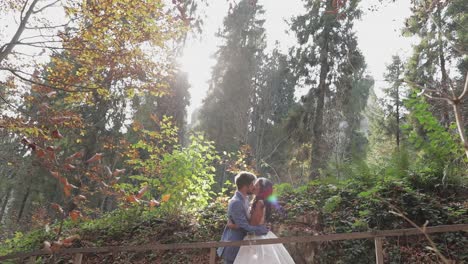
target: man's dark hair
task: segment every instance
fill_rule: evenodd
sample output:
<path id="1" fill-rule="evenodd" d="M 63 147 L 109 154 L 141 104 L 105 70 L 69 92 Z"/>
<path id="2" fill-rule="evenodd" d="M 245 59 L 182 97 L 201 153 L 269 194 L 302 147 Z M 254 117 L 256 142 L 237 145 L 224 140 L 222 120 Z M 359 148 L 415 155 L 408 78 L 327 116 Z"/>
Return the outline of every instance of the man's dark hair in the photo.
<path id="1" fill-rule="evenodd" d="M 250 172 L 242 171 L 243 172 L 239 172 L 235 177 L 235 183 L 238 189 L 242 188 L 244 186 L 248 186 L 253 182 L 256 180 L 256 176 Z"/>

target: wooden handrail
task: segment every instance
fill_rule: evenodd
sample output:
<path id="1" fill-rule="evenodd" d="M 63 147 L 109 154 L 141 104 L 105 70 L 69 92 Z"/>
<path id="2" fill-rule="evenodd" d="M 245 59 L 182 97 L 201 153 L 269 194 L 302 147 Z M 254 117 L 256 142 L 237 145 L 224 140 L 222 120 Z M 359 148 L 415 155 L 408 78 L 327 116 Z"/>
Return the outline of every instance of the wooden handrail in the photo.
<path id="1" fill-rule="evenodd" d="M 80 248 L 66 248 L 57 250 L 54 254 L 100 253 L 107 252 L 138 252 L 156 250 L 198 249 L 207 248 L 213 249 L 218 247 L 233 246 L 260 245 L 286 243 L 304 243 L 342 240 L 365 239 L 400 236 L 423 235 L 417 228 L 412 228 L 408 229 L 386 230 L 378 231 L 345 233 L 308 236 L 284 237 L 269 239 L 234 241 L 225 242 L 217 241 L 170 244 L 155 244 L 131 246 L 114 246 L 102 247 Z M 445 225 L 429 227 L 426 228 L 426 233 L 438 233 L 464 231 L 468 231 L 468 224 L 458 224 L 456 225 Z M 50 255 L 51 253 L 44 250 L 38 250 L 33 252 L 21 253 L 16 253 L 3 256 L 0 256 L 0 260 L 5 260 L 19 258 L 25 258 L 44 255 Z M 210 258 L 212 258 L 213 250 L 210 253 Z"/>

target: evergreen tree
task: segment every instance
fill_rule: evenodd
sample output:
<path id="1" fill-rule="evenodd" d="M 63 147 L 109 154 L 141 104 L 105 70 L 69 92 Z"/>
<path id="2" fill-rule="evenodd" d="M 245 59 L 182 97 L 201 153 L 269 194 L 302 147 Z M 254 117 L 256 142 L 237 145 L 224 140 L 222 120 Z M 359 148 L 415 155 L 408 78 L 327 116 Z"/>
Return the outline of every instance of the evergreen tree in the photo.
<path id="1" fill-rule="evenodd" d="M 385 107 L 387 111 L 387 118 L 390 118 L 391 121 L 388 129 L 390 134 L 394 136 L 397 148 L 398 149 L 400 148 L 401 138 L 401 123 L 404 113 L 403 115 L 404 108 L 403 104 L 403 100 L 405 97 L 404 91 L 402 91 L 403 85 L 402 81 L 404 76 L 404 65 L 399 56 L 393 56 L 391 64 L 387 66 L 387 72 L 384 76 L 386 80 L 391 86 L 383 89 L 386 96 L 384 103 Z"/>
<path id="2" fill-rule="evenodd" d="M 297 75 L 301 84 L 309 89 L 308 94 L 302 98 L 302 107 L 291 120 L 295 120 L 289 127 L 298 130 L 300 141 L 310 144 L 311 149 L 310 158 L 310 173 L 309 178 L 316 178 L 328 162 L 333 148 L 329 138 L 323 135 L 330 135 L 327 131 L 336 131 L 342 121 L 351 121 L 351 116 L 343 118 L 345 110 L 351 103 L 350 99 L 358 80 L 362 78 L 365 66 L 364 59 L 357 47 L 356 37 L 353 31 L 354 20 L 360 17 L 361 11 L 358 6 L 359 1 L 344 1 L 342 6 L 337 6 L 337 1 L 329 0 L 325 1 L 315 0 L 305 1 L 306 13 L 293 19 L 292 28 L 298 39 L 298 46 L 291 51 L 295 62 Z"/>
<path id="3" fill-rule="evenodd" d="M 407 65 L 406 80 L 414 90 L 414 94 L 424 95 L 430 99 L 428 109 L 448 132 L 457 133 L 460 138 L 467 157 L 468 157 L 468 144 L 466 138 L 466 117 L 468 113 L 468 106 L 464 90 L 468 68 L 466 52 L 467 20 L 466 16 L 467 6 L 464 0 L 457 0 L 453 1 L 434 1 L 414 2 L 412 9 L 413 14 L 407 20 L 405 25 L 404 34 L 419 37 L 421 41 L 414 48 L 414 52 Z M 420 136 L 427 139 L 431 131 L 425 128 L 424 119 L 416 114 L 422 114 L 421 109 L 426 109 L 425 102 L 415 98 L 410 103 L 414 130 Z M 450 127 L 450 123 L 456 123 L 458 131 L 453 131 Z"/>
<path id="4" fill-rule="evenodd" d="M 265 30 L 263 26 L 264 21 L 258 17 L 264 13 L 262 6 L 252 1 L 243 0 L 239 2 L 232 10 L 224 20 L 224 28 L 217 35 L 225 40 L 217 52 L 217 63 L 213 70 L 209 91 L 201 110 L 200 123 L 200 128 L 205 131 L 209 138 L 215 141 L 219 149 L 232 151 L 237 150 L 239 146 L 248 143 L 249 134 L 252 129 L 252 103 L 257 101 L 256 96 L 256 87 L 258 83 L 258 76 L 265 46 Z"/>
<path id="5" fill-rule="evenodd" d="M 257 167 L 259 171 L 270 173 L 278 178 L 282 178 L 278 175 L 284 175 L 287 170 L 287 158 L 288 152 L 287 147 L 289 139 L 288 131 L 284 129 L 284 123 L 290 110 L 294 104 L 295 78 L 292 73 L 289 60 L 286 55 L 282 54 L 276 47 L 270 55 L 266 56 L 265 62 L 262 66 L 259 80 L 254 97 L 252 117 L 252 129 L 249 140 L 251 144 L 254 148 Z"/>
<path id="6" fill-rule="evenodd" d="M 410 82 L 433 88 L 436 87 L 443 93 L 450 94 L 451 78 L 463 79 L 464 76 L 468 69 L 466 62 L 466 53 L 464 45 L 466 42 L 467 24 L 466 19 L 462 14 L 466 13 L 467 9 L 466 5 L 462 5 L 464 1 L 457 0 L 444 2 L 438 1 L 434 1 L 414 2 L 412 9 L 413 13 L 406 21 L 403 33 L 409 36 L 418 36 L 421 40 L 414 48 L 413 55 L 408 64 L 408 78 Z M 450 114 L 450 106 L 442 101 L 435 101 L 431 103 L 432 109 L 444 127 L 448 128 L 453 119 L 453 115 Z M 453 65 L 458 65 L 459 76 L 456 76 L 450 69 Z M 462 90 L 463 84 L 462 84 L 455 88 Z"/>

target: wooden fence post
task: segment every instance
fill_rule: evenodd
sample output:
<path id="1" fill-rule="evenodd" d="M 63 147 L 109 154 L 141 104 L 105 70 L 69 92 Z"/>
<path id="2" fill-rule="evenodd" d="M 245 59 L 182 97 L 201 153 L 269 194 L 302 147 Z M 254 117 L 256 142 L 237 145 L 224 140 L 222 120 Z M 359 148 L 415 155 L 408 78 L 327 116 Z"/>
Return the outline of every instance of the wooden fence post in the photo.
<path id="1" fill-rule="evenodd" d="M 208 263 L 212 264 L 215 264 L 216 262 L 216 248 L 212 247 L 211 249 L 210 247 L 210 262 Z"/>
<path id="2" fill-rule="evenodd" d="M 75 253 L 73 260 L 73 264 L 81 264 L 82 262 L 83 254 L 79 253 L 77 253 L 76 255 Z"/>
<path id="3" fill-rule="evenodd" d="M 383 238 L 381 237 L 375 237 L 375 246 L 376 260 L 376 264 L 382 264 L 384 263 L 383 258 L 382 242 Z"/>

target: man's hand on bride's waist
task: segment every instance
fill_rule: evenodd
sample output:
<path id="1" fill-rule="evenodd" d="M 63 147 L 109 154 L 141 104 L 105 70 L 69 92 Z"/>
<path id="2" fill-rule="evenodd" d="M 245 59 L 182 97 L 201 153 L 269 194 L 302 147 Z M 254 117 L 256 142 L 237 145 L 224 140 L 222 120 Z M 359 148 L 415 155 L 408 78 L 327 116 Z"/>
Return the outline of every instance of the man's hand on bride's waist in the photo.
<path id="1" fill-rule="evenodd" d="M 258 229 L 255 232 L 256 235 L 264 235 L 268 233 L 269 232 L 269 228 L 264 225 L 257 226 Z"/>

